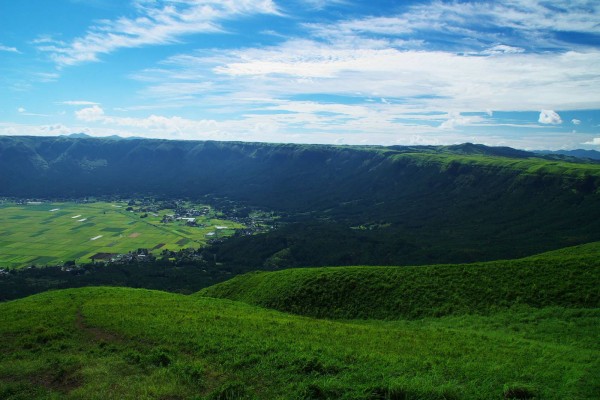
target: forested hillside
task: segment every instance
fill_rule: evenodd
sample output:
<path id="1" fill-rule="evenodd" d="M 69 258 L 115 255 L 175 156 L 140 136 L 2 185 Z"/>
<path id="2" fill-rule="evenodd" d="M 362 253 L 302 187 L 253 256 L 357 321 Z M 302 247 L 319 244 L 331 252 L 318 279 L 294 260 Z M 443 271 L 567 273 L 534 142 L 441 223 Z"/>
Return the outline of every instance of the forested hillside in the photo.
<path id="1" fill-rule="evenodd" d="M 543 158 L 532 153 L 506 148 L 491 148 L 479 145 L 404 147 L 369 147 L 149 140 L 111 140 L 79 138 L 2 137 L 0 141 L 0 196 L 39 197 L 76 197 L 100 195 L 210 196 L 225 197 L 244 204 L 272 209 L 284 215 L 285 227 L 269 234 L 232 239 L 218 245 L 212 251 L 224 263 L 244 263 L 255 266 L 283 266 L 373 264 L 403 264 L 468 261 L 514 257 L 600 239 L 600 164 L 550 156 Z"/>

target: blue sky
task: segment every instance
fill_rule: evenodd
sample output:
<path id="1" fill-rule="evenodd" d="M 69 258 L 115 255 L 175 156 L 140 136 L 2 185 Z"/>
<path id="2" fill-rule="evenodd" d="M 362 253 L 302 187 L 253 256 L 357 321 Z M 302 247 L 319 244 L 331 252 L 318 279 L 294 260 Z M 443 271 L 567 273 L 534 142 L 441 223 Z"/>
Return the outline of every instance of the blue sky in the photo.
<path id="1" fill-rule="evenodd" d="M 597 0 L 413 1 L 299 0 L 22 0 L 0 2 L 0 135 L 56 135 L 82 132 L 95 136 L 113 135 L 179 139 L 351 144 L 448 144 L 470 142 L 530 149 L 600 149 L 600 4 Z"/>

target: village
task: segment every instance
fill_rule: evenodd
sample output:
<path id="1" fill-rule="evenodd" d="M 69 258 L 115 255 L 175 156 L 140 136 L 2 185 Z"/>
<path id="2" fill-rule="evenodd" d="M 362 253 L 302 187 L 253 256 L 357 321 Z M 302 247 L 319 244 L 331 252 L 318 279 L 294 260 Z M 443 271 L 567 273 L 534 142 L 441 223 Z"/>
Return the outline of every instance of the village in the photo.
<path id="1" fill-rule="evenodd" d="M 224 220 L 230 220 L 245 227 L 236 229 L 236 234 L 244 236 L 267 232 L 276 228 L 276 222 L 278 218 L 274 213 L 255 209 L 240 205 L 228 199 L 211 199 L 210 202 L 216 202 L 218 206 L 197 205 L 184 200 L 157 201 L 150 198 L 146 198 L 142 200 L 129 200 L 126 210 L 141 214 L 139 218 L 146 218 L 150 215 L 154 217 L 161 217 L 160 223 L 166 224 L 179 222 L 191 227 L 206 227 L 203 223 L 198 221 L 204 217 L 217 217 Z M 216 231 L 228 229 L 228 226 L 214 225 Z M 217 236 L 216 232 L 211 232 L 206 236 Z M 170 212 L 160 215 L 161 211 L 169 210 Z"/>

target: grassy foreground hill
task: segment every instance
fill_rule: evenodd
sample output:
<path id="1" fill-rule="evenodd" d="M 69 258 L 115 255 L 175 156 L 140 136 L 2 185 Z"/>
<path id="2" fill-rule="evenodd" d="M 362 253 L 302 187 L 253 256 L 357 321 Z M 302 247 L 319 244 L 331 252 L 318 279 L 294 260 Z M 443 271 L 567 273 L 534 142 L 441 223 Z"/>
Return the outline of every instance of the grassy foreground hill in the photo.
<path id="1" fill-rule="evenodd" d="M 229 280 L 201 290 L 199 295 L 235 300 L 288 312 L 322 318 L 344 318 L 383 319 L 416 318 L 473 313 L 487 314 L 519 304 L 535 307 L 571 307 L 600 308 L 600 241 L 588 244 L 567 248 L 521 259 L 468 264 L 406 267 L 343 267 L 291 269 L 273 272 L 255 272 L 237 276 Z"/>
<path id="2" fill-rule="evenodd" d="M 455 297 L 445 297 L 445 285 L 453 285 L 470 266 L 437 266 L 410 268 L 370 268 L 371 275 L 354 276 L 368 268 L 339 269 L 340 275 L 319 278 L 330 271 L 321 269 L 294 271 L 305 275 L 312 272 L 316 279 L 303 281 L 304 296 L 311 285 L 316 301 L 305 297 L 306 307 L 297 311 L 310 314 L 317 301 L 335 301 L 319 294 L 323 289 L 334 290 L 333 277 L 341 288 L 349 289 L 346 280 L 354 281 L 352 293 L 374 310 L 374 316 L 396 320 L 323 320 L 281 312 L 230 300 L 126 288 L 91 288 L 54 291 L 0 304 L 0 355 L 0 398 L 5 399 L 125 399 L 524 399 L 597 399 L 600 392 L 600 312 L 598 302 L 598 243 L 516 261 L 471 265 L 478 278 L 469 280 L 470 290 L 481 294 L 467 299 L 462 307 Z M 449 316 L 404 319 L 398 317 L 440 314 L 424 311 L 435 305 L 417 292 L 442 293 L 436 301 L 450 304 L 441 312 Z M 240 291 L 245 285 L 249 302 L 258 274 L 236 279 L 229 286 L 230 296 L 235 283 Z M 403 296 L 392 290 L 383 291 L 377 298 L 369 297 L 372 288 L 382 288 L 385 280 L 390 287 L 420 287 Z M 422 302 L 416 315 L 398 313 L 390 304 Z M 544 294 L 533 304 L 527 296 L 512 297 L 528 289 Z M 287 281 L 267 294 L 292 290 L 288 276 L 272 274 Z M 351 305 L 341 316 L 353 314 L 358 309 Z M 408 271 L 402 276 L 389 275 L 391 271 Z M 517 271 L 530 269 L 536 272 L 518 275 Z M 517 287 L 514 292 L 506 290 L 510 282 Z M 224 290 L 221 285 L 205 293 Z"/>

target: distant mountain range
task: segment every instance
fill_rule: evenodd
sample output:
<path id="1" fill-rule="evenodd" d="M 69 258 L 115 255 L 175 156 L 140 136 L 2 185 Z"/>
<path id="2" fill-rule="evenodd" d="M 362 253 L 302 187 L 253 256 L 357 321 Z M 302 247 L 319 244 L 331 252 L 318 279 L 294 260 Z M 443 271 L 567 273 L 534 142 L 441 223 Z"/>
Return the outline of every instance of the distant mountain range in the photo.
<path id="1" fill-rule="evenodd" d="M 543 150 L 535 151 L 535 153 L 546 155 L 550 154 L 561 155 L 580 158 L 596 160 L 600 160 L 600 152 L 595 150 L 575 149 L 577 150 L 561 150 L 555 151 Z"/>
<path id="2" fill-rule="evenodd" d="M 98 139 L 100 138 L 96 137 L 89 135 L 85 133 L 71 133 L 73 134 L 64 135 L 60 135 L 60 137 L 65 137 L 75 139 Z M 117 135 L 109 135 L 111 136 L 107 136 L 101 137 L 101 139 L 118 140 L 126 140 L 143 139 L 145 138 L 139 137 L 124 137 Z"/>

